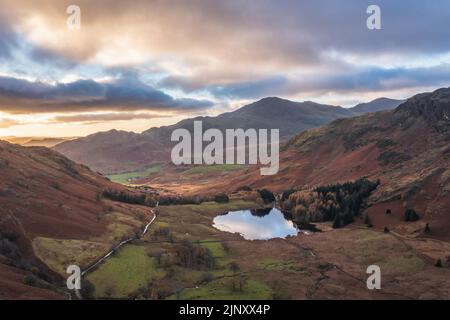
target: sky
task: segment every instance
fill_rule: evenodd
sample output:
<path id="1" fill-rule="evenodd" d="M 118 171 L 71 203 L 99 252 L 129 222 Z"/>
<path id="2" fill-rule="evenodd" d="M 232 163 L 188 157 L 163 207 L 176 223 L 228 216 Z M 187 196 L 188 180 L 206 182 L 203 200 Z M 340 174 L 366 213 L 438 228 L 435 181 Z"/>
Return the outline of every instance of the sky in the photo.
<path id="1" fill-rule="evenodd" d="M 80 136 L 112 129 L 140 132 L 154 126 L 172 124 L 184 118 L 201 115 L 216 115 L 268 96 L 276 96 L 297 101 L 312 101 L 348 107 L 380 97 L 404 99 L 418 93 L 450 86 L 450 2 L 446 0 L 420 1 L 366 0 L 316 0 L 312 1 L 286 0 L 231 0 L 223 1 L 201 0 L 145 0 L 125 1 L 103 0 L 0 0 L 0 136 Z M 377 4 L 381 10 L 381 30 L 369 30 L 366 25 L 368 5 Z M 81 10 L 80 29 L 67 28 L 67 8 L 76 4 Z"/>

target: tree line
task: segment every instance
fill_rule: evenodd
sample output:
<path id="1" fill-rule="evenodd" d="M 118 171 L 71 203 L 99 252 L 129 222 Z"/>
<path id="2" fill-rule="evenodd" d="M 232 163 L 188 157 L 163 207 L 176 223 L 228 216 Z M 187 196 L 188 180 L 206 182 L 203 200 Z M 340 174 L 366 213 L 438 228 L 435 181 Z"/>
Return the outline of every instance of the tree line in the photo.
<path id="1" fill-rule="evenodd" d="M 353 222 L 355 217 L 361 214 L 365 199 L 379 186 L 379 181 L 374 182 L 364 178 L 351 182 L 339 183 L 327 185 L 305 190 L 286 190 L 281 197 L 281 208 L 291 213 L 293 221 L 299 224 L 307 224 L 311 222 L 316 222 L 333 221 L 333 228 L 339 228 Z"/>

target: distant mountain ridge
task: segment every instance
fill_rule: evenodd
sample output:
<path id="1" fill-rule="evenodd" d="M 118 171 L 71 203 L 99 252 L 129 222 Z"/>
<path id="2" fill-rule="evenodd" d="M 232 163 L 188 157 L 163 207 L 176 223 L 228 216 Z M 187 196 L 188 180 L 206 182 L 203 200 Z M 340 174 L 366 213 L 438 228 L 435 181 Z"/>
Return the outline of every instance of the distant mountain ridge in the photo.
<path id="1" fill-rule="evenodd" d="M 185 128 L 192 132 L 194 120 L 201 120 L 203 124 L 203 129 L 216 128 L 220 130 L 241 128 L 246 129 L 252 128 L 257 129 L 280 129 L 280 138 L 292 136 L 310 128 L 318 127 L 339 118 L 348 118 L 368 112 L 377 111 L 384 108 L 389 109 L 396 107 L 401 101 L 384 98 L 380 101 L 375 100 L 362 106 L 348 109 L 336 106 L 320 104 L 309 101 L 303 102 L 296 102 L 275 97 L 268 97 L 240 108 L 236 110 L 213 117 L 200 117 L 185 119 L 173 125 L 149 129 L 140 134 L 114 130 L 98 133 L 82 138 L 69 141 L 57 145 L 53 148 L 75 161 L 84 164 L 97 171 L 104 173 L 113 173 L 140 170 L 153 164 L 170 161 L 170 150 L 173 144 L 170 140 L 171 133 L 178 128 Z"/>
<path id="2" fill-rule="evenodd" d="M 231 112 L 224 113 L 215 117 L 200 117 L 185 119 L 173 125 L 149 129 L 143 132 L 143 134 L 152 134 L 157 131 L 173 131 L 174 129 L 181 128 L 191 129 L 194 120 L 202 121 L 204 129 L 213 128 L 217 128 L 223 130 L 227 128 L 241 128 L 245 129 L 252 128 L 258 129 L 263 128 L 279 128 L 281 137 L 293 135 L 310 128 L 319 126 L 339 118 L 351 117 L 370 112 L 374 112 L 393 109 L 405 101 L 385 98 L 380 98 L 367 103 L 357 105 L 351 108 L 345 108 L 338 106 L 321 104 L 310 101 L 300 102 L 296 102 L 276 97 L 267 97 Z"/>
<path id="3" fill-rule="evenodd" d="M 18 144 L 24 146 L 41 146 L 50 148 L 60 143 L 70 140 L 76 139 L 78 137 L 63 137 L 59 138 L 45 137 L 17 137 L 11 136 L 9 137 L 0 137 L 1 140 L 7 141 L 11 143 Z"/>
<path id="4" fill-rule="evenodd" d="M 149 129 L 142 133 L 152 135 L 156 131 L 160 131 L 168 135 L 174 130 L 178 128 L 192 129 L 193 125 L 193 120 L 202 121 L 204 129 L 215 128 L 221 130 L 237 128 L 249 129 L 250 128 L 259 129 L 268 128 L 266 129 L 279 128 L 281 137 L 292 135 L 308 128 L 314 127 L 341 117 L 347 117 L 353 115 L 351 111 L 344 108 L 330 105 L 324 105 L 311 102 L 295 102 L 274 97 L 265 98 L 251 104 L 242 107 L 234 111 L 225 113 L 214 117 L 199 117 L 186 119 L 170 126 Z"/>
<path id="5" fill-rule="evenodd" d="M 357 105 L 350 109 L 351 110 L 356 113 L 362 114 L 364 113 L 375 112 L 394 109 L 407 100 L 399 100 L 386 98 L 382 97 L 383 98 L 378 98 L 370 102 L 366 103 L 361 103 Z"/>

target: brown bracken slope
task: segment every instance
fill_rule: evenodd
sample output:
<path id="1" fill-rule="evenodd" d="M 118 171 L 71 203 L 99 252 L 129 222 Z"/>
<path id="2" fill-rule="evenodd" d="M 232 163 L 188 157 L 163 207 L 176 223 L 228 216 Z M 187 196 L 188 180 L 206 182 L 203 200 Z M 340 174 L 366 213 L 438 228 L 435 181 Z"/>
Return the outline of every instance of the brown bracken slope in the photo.
<path id="1" fill-rule="evenodd" d="M 110 187 L 117 189 L 123 188 L 112 183 L 100 175 L 92 172 L 86 167 L 77 164 L 56 152 L 43 147 L 24 147 L 0 141 L 0 298 L 64 298 L 60 295 L 49 289 L 26 285 L 24 279 L 25 275 L 34 270 L 35 275 L 45 274 L 45 280 L 51 283 L 58 279 L 56 275 L 49 271 L 43 263 L 36 258 L 32 250 L 31 241 L 37 236 L 54 238 L 79 239 L 85 239 L 103 233 L 106 227 L 103 221 L 98 221 L 97 215 L 105 210 L 105 206 L 99 197 L 104 189 Z"/>

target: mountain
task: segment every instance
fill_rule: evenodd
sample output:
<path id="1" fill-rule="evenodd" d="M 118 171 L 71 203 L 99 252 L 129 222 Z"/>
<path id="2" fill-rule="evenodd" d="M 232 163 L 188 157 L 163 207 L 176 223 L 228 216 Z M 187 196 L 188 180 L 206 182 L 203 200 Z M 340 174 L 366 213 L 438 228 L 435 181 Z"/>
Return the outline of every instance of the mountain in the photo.
<path id="1" fill-rule="evenodd" d="M 353 114 L 345 108 L 328 105 L 319 104 L 312 102 L 295 102 L 274 97 L 268 97 L 260 100 L 256 102 L 242 107 L 232 112 L 225 113 L 215 117 L 199 117 L 192 119 L 186 119 L 174 125 L 147 130 L 142 134 L 161 136 L 162 131 L 164 136 L 170 136 L 172 131 L 179 128 L 193 129 L 193 121 L 202 121 L 204 130 L 211 128 L 216 128 L 220 130 L 239 128 L 247 129 L 251 128 L 258 129 L 266 129 L 279 128 L 281 137 L 289 136 L 304 130 L 324 124 L 338 118 L 347 117 Z"/>
<path id="2" fill-rule="evenodd" d="M 0 141 L 0 173 L 2 177 L 0 181 L 0 272 L 0 298 L 28 299 L 45 298 L 64 298 L 63 292 L 58 289 L 64 281 L 65 268 L 77 261 L 79 265 L 88 264 L 93 257 L 78 261 L 77 251 L 72 251 L 71 243 L 76 242 L 81 243 L 90 239 L 96 239 L 94 244 L 106 252 L 116 240 L 104 240 L 109 231 L 112 223 L 118 223 L 114 217 L 119 211 L 130 221 L 129 209 L 119 209 L 110 201 L 102 199 L 102 194 L 105 189 L 125 190 L 123 186 L 114 184 L 102 176 L 91 171 L 87 167 L 77 164 L 58 153 L 43 147 L 25 147 Z M 54 249 L 60 247 L 67 256 L 66 260 L 63 255 L 56 255 Z M 80 251 L 87 247 L 80 246 Z"/>
<path id="3" fill-rule="evenodd" d="M 76 139 L 76 137 L 59 138 L 43 137 L 3 137 L 2 140 L 7 141 L 11 143 L 18 144 L 25 146 L 41 146 L 50 148 L 58 144 L 69 140 Z"/>
<path id="4" fill-rule="evenodd" d="M 170 161 L 170 149 L 167 148 L 171 138 L 163 138 L 150 135 L 146 135 L 123 131 L 112 130 L 105 132 L 101 132 L 88 136 L 59 144 L 53 148 L 75 161 L 87 165 L 94 170 L 106 173 L 124 172 L 138 170 L 142 169 L 156 163 Z"/>
<path id="5" fill-rule="evenodd" d="M 274 97 L 269 97 L 245 106 L 232 112 L 225 113 L 215 117 L 200 117 L 183 120 L 173 125 L 149 129 L 141 134 L 113 130 L 106 132 L 98 133 L 82 138 L 69 141 L 57 145 L 53 148 L 76 162 L 82 163 L 97 171 L 104 173 L 111 173 L 135 171 L 144 169 L 154 164 L 170 161 L 170 151 L 173 145 L 170 139 L 171 134 L 175 129 L 183 128 L 193 131 L 193 121 L 202 121 L 204 130 L 211 128 L 216 128 L 222 130 L 239 128 L 270 129 L 275 128 L 280 129 L 280 137 L 285 138 L 311 128 L 317 127 L 330 122 L 336 119 L 350 117 L 371 110 L 380 109 L 384 102 L 390 106 L 395 102 L 388 99 L 368 104 L 365 108 L 349 109 L 328 105 L 324 105 L 311 102 L 295 102 Z"/>
<path id="6" fill-rule="evenodd" d="M 306 131 L 292 138 L 281 148 L 279 173 L 273 176 L 261 176 L 257 168 L 228 174 L 227 179 L 209 183 L 205 191 L 214 192 L 225 189 L 231 191 L 240 186 L 248 185 L 253 188 L 267 188 L 277 191 L 282 191 L 291 187 L 304 188 L 354 180 L 365 177 L 373 181 L 380 180 L 380 185 L 370 198 L 370 207 L 368 211 L 375 227 L 383 228 L 385 226 L 403 233 L 407 228 L 415 228 L 420 231 L 424 230 L 425 224 L 429 223 L 432 232 L 430 236 L 439 239 L 450 240 L 450 152 L 450 88 L 444 88 L 431 93 L 419 94 L 409 99 L 394 110 L 383 111 L 356 117 L 336 120 L 325 126 Z M 411 225 L 404 223 L 404 211 L 409 208 L 414 209 L 420 216 L 420 221 Z M 392 214 L 385 214 L 389 210 Z"/>
<path id="7" fill-rule="evenodd" d="M 271 128 L 279 128 L 281 137 L 291 136 L 305 130 L 323 125 L 339 118 L 344 118 L 359 115 L 370 112 L 393 109 L 405 101 L 382 98 L 350 108 L 344 108 L 336 106 L 320 104 L 311 101 L 301 102 L 295 102 L 288 100 L 275 97 L 268 97 L 260 100 L 256 102 L 242 107 L 232 112 L 225 113 L 215 117 L 198 117 L 194 119 L 188 119 L 181 121 L 175 125 L 150 129 L 142 133 L 161 137 L 161 132 L 164 132 L 163 136 L 169 136 L 172 131 L 178 128 L 192 129 L 194 120 L 203 121 L 203 129 L 216 128 L 222 131 L 229 128 L 241 128 L 245 129 L 252 128 L 258 129 Z"/>
<path id="8" fill-rule="evenodd" d="M 367 103 L 362 103 L 355 106 L 349 109 L 350 110 L 355 113 L 355 115 L 367 113 L 371 112 L 375 112 L 394 109 L 404 102 L 406 101 L 404 100 L 398 100 L 386 98 L 382 97 L 383 98 L 378 98 L 374 100 Z"/>

